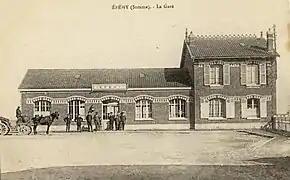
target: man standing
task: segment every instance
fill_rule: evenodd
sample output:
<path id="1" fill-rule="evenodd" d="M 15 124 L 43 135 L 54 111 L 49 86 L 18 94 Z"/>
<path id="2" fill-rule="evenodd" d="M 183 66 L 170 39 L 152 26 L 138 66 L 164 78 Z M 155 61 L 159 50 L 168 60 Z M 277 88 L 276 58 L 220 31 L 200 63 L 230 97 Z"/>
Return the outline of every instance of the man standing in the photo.
<path id="1" fill-rule="evenodd" d="M 120 117 L 120 124 L 121 128 L 120 126 L 121 130 L 125 130 L 124 129 L 126 122 L 126 115 L 124 111 L 122 111 Z"/>
<path id="2" fill-rule="evenodd" d="M 22 113 L 20 109 L 20 106 L 18 106 L 16 110 L 16 114 L 17 122 L 18 123 L 21 121 Z"/>
<path id="3" fill-rule="evenodd" d="M 120 130 L 120 113 L 118 112 L 114 119 L 115 124 L 115 128 L 116 132 L 118 130 Z"/>
<path id="4" fill-rule="evenodd" d="M 83 118 L 78 115 L 80 114 L 77 114 L 76 119 L 77 127 L 77 131 L 80 132 L 81 132 L 81 126 L 83 119 Z"/>
<path id="5" fill-rule="evenodd" d="M 112 130 L 114 129 L 113 125 L 114 127 L 114 116 L 112 112 L 110 112 L 109 115 L 108 119 L 109 117 L 109 128 L 107 129 Z"/>
<path id="6" fill-rule="evenodd" d="M 66 132 L 70 132 L 70 127 L 72 119 L 70 114 L 66 114 L 68 115 L 64 118 L 64 120 L 66 124 Z"/>
<path id="7" fill-rule="evenodd" d="M 93 112 L 88 112 L 88 115 L 86 117 L 88 127 L 88 131 L 91 132 L 93 132 L 92 123 L 93 118 L 92 113 Z"/>
<path id="8" fill-rule="evenodd" d="M 94 122 L 96 131 L 100 131 L 101 129 L 101 118 L 98 114 L 98 112 L 96 112 L 93 119 L 94 119 Z"/>

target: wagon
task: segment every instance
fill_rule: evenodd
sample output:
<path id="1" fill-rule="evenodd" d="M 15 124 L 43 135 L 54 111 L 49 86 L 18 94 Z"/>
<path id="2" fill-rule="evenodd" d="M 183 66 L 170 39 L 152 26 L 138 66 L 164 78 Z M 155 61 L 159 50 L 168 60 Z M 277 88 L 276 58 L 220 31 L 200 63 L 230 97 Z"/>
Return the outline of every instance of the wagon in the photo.
<path id="1" fill-rule="evenodd" d="M 17 124 L 13 126 L 10 120 L 4 117 L 1 117 L 0 115 L 0 135 L 4 136 L 5 135 L 10 134 L 8 133 L 23 135 L 27 135 L 31 134 L 32 130 L 32 129 L 31 125 L 29 121 L 25 122 L 25 121 L 19 123 L 15 123 Z"/>

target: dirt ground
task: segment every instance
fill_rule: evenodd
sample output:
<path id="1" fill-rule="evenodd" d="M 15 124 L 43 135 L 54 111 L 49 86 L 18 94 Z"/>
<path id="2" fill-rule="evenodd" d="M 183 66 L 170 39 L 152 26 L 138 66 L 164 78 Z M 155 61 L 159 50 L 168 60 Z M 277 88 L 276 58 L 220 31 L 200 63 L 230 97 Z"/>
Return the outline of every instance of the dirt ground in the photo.
<path id="1" fill-rule="evenodd" d="M 0 146 L 2 179 L 9 179 L 13 180 L 22 179 L 42 179 L 46 180 L 69 179 L 278 179 L 289 179 L 290 173 L 290 160 L 287 155 L 290 155 L 290 141 L 285 138 L 266 138 L 233 131 L 190 131 L 188 132 L 108 132 L 88 133 L 90 132 L 65 134 L 53 133 L 50 135 L 12 136 L 0 137 Z"/>

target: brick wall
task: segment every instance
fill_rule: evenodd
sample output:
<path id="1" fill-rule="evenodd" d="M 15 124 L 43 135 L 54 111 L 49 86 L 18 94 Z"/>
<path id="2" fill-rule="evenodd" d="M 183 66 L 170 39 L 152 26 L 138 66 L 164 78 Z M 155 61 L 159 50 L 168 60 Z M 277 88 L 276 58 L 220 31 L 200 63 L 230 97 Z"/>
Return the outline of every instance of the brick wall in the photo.
<path id="1" fill-rule="evenodd" d="M 190 90 L 162 90 L 156 91 L 138 91 L 116 92 L 117 93 L 111 92 L 96 92 L 92 93 L 88 92 L 30 92 L 22 93 L 21 98 L 23 114 L 27 115 L 32 118 L 33 114 L 33 104 L 26 104 L 26 100 L 29 98 L 33 98 L 41 96 L 44 96 L 52 98 L 67 98 L 73 96 L 81 96 L 87 98 L 100 98 L 105 96 L 112 95 L 120 97 L 136 97 L 140 95 L 149 95 L 155 97 L 168 97 L 172 95 L 181 95 L 190 96 Z M 120 111 L 126 111 L 127 119 L 127 124 L 152 124 L 181 123 L 179 124 L 185 123 L 189 123 L 189 120 L 169 120 L 169 111 L 168 102 L 154 102 L 152 105 L 152 110 L 153 120 L 135 120 L 135 102 L 131 102 L 125 103 L 120 102 L 119 105 Z M 64 124 L 63 118 L 65 117 L 68 112 L 68 104 L 52 104 L 52 111 L 56 111 L 60 113 L 60 118 L 53 123 L 56 125 L 60 125 Z M 102 103 L 85 103 L 85 109 L 87 113 L 89 108 L 93 104 L 96 112 L 97 110 L 101 116 L 102 114 Z M 190 111 L 185 113 L 190 117 Z M 188 111 L 192 108 L 188 108 L 187 111 Z"/>
<path id="2" fill-rule="evenodd" d="M 195 119 L 197 122 L 205 120 L 200 118 L 200 97 L 206 96 L 214 94 L 219 94 L 227 96 L 244 96 L 252 94 L 255 94 L 263 96 L 272 96 L 270 101 L 267 102 L 267 114 L 268 116 L 266 120 L 269 120 L 272 115 L 276 113 L 276 79 L 277 75 L 276 65 L 276 61 L 272 60 L 270 66 L 267 66 L 267 85 L 261 85 L 257 88 L 251 88 L 241 85 L 240 76 L 241 78 L 240 66 L 234 66 L 230 68 L 230 85 L 225 85 L 220 88 L 215 89 L 204 85 L 204 67 L 195 62 L 193 71 L 195 79 L 194 81 L 195 101 Z M 235 120 L 241 120 L 241 106 L 239 102 L 235 102 Z M 229 63 L 235 64 L 239 64 L 241 61 L 233 60 Z M 203 63 L 205 61 L 199 61 L 199 63 Z"/>

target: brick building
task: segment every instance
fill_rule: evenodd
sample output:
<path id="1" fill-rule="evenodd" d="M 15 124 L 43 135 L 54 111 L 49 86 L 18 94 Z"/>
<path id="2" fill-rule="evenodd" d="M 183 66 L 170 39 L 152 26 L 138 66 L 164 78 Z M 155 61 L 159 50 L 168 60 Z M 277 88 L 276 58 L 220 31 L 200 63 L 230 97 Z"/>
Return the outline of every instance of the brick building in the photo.
<path id="1" fill-rule="evenodd" d="M 196 123 L 226 122 L 259 121 L 268 120 L 276 111 L 276 83 L 277 75 L 276 58 L 280 56 L 276 51 L 275 33 L 269 30 L 265 39 L 263 36 L 257 37 L 255 35 L 195 36 L 186 32 L 179 68 L 115 69 L 32 69 L 28 70 L 19 88 L 21 95 L 21 107 L 24 114 L 31 117 L 37 114 L 46 115 L 53 111 L 59 111 L 60 119 L 53 124 L 64 124 L 63 119 L 66 114 L 70 113 L 75 117 L 77 113 L 84 117 L 91 105 L 102 115 L 103 121 L 107 121 L 109 112 L 126 111 L 127 117 L 127 124 L 189 124 L 193 130 Z"/>

